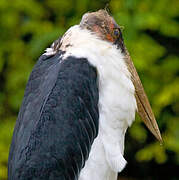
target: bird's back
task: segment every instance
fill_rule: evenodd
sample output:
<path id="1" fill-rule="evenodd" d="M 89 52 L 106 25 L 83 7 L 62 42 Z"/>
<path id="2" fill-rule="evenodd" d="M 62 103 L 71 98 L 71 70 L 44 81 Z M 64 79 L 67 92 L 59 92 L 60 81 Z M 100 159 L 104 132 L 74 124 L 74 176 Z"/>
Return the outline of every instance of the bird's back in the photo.
<path id="1" fill-rule="evenodd" d="M 8 179 L 11 180 L 48 180 L 52 179 L 65 180 L 76 180 L 89 154 L 90 149 L 94 139 L 97 135 L 98 131 L 98 99 L 97 76 L 95 68 L 89 64 L 87 60 L 83 58 L 67 57 L 69 58 L 63 59 L 62 55 L 64 53 L 60 52 L 52 57 L 43 56 L 39 59 L 32 72 L 28 81 L 22 105 L 18 117 L 14 131 L 8 162 Z"/>

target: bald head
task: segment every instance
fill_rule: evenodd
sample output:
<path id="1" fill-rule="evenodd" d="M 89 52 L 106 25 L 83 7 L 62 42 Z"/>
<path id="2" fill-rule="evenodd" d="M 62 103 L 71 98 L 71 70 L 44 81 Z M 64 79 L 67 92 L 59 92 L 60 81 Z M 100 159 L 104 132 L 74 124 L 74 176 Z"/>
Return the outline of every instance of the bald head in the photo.
<path id="1" fill-rule="evenodd" d="M 117 45 L 117 47 L 121 49 L 122 52 L 126 51 L 124 47 L 122 35 L 120 27 L 115 21 L 112 16 L 110 16 L 106 10 L 98 10 L 100 11 L 88 13 L 84 14 L 80 23 L 80 27 L 83 29 L 87 29 L 98 36 L 98 37 L 102 39 L 110 42 Z"/>

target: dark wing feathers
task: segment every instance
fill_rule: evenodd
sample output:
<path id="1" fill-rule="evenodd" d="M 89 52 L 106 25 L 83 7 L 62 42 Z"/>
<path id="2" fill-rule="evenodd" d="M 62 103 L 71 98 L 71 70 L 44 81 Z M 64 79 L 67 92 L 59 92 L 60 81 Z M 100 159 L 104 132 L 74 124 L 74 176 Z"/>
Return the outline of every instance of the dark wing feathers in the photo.
<path id="1" fill-rule="evenodd" d="M 23 102 L 21 107 L 14 131 L 13 138 L 10 151 L 8 167 L 8 172 L 9 180 L 37 180 L 41 179 L 46 180 L 56 179 L 61 180 L 76 180 L 89 154 L 91 146 L 98 132 L 98 120 L 99 116 L 98 111 L 98 99 L 97 76 L 96 69 L 84 58 L 69 57 L 65 59 L 60 58 L 60 53 L 51 58 L 41 57 L 34 68 L 30 76 L 26 89 Z"/>

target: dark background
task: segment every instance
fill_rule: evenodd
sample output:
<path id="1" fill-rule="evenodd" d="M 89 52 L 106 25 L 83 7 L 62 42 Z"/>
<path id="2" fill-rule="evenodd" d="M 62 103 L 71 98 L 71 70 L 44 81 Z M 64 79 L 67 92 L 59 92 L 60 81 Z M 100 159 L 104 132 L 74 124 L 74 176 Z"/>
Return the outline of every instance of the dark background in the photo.
<path id="1" fill-rule="evenodd" d="M 14 126 L 22 100 L 25 86 L 29 75 L 34 65 L 38 58 L 51 43 L 60 36 L 71 26 L 79 23 L 81 16 L 88 11 L 93 11 L 106 7 L 114 17 L 119 25 L 124 27 L 123 34 L 125 42 L 140 76 L 150 101 L 161 131 L 164 142 L 162 146 L 144 126 L 140 119 L 136 116 L 136 121 L 128 131 L 125 146 L 125 157 L 128 162 L 127 166 L 118 179 L 163 180 L 175 180 L 179 179 L 179 119 L 177 116 L 179 112 L 179 11 L 179 0 L 113 0 L 109 1 L 105 0 L 8 0 L 0 0 L 0 179 L 3 180 L 7 179 L 7 166 L 8 152 Z"/>

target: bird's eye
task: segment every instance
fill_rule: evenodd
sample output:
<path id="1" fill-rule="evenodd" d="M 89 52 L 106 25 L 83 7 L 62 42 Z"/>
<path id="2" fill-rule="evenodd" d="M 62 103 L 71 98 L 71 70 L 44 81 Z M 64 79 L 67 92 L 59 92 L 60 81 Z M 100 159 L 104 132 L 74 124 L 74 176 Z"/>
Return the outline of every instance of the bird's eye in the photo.
<path id="1" fill-rule="evenodd" d="M 113 34 L 115 35 L 113 36 L 119 37 L 120 33 L 119 29 L 114 29 Z"/>

